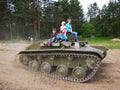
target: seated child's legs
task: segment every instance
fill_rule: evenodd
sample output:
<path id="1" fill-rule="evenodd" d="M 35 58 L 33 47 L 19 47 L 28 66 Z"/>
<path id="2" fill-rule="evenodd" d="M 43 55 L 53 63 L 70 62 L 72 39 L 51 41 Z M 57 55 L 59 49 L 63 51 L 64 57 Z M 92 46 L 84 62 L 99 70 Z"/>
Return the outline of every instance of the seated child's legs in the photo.
<path id="1" fill-rule="evenodd" d="M 46 46 L 50 46 L 50 38 L 48 41 L 44 42 L 45 47 Z"/>
<path id="2" fill-rule="evenodd" d="M 78 41 L 78 33 L 76 32 L 72 32 L 73 35 L 74 33 L 77 43 Z"/>
<path id="3" fill-rule="evenodd" d="M 56 39 L 56 41 L 58 41 L 62 40 L 62 34 L 57 34 Z"/>
<path id="4" fill-rule="evenodd" d="M 55 37 L 51 38 L 50 37 L 50 42 L 52 45 L 53 41 L 54 43 Z"/>
<path id="5" fill-rule="evenodd" d="M 62 37 L 62 41 L 66 41 L 67 39 L 66 35 L 63 34 Z"/>

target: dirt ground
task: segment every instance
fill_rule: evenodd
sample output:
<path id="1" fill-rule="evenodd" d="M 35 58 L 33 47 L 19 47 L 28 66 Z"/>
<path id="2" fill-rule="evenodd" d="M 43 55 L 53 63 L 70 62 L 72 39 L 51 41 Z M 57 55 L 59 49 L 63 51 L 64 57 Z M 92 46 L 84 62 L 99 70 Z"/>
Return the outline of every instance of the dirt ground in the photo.
<path id="1" fill-rule="evenodd" d="M 13 43 L 15 44 L 9 43 L 0 43 L 0 48 L 7 49 L 4 51 L 0 51 L 0 90 L 120 90 L 120 49 L 116 50 L 109 50 L 108 53 L 107 57 L 104 59 L 101 67 L 97 74 L 93 77 L 93 79 L 86 83 L 77 83 L 61 80 L 55 79 L 48 77 L 42 75 L 38 73 L 33 73 L 21 67 L 15 63 L 15 58 L 17 54 L 20 50 L 24 50 L 27 45 L 28 47 L 28 44 L 22 43 Z"/>

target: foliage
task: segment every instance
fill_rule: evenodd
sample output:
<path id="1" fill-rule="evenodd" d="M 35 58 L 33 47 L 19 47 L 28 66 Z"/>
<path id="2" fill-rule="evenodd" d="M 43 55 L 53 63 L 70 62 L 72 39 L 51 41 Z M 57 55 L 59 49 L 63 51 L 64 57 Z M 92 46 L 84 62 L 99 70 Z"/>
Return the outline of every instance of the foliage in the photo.
<path id="1" fill-rule="evenodd" d="M 27 39 L 29 36 L 34 38 L 35 39 L 44 38 L 49 37 L 51 30 L 54 26 L 59 31 L 60 24 L 62 20 L 66 21 L 68 17 L 69 18 L 72 18 L 72 22 L 73 30 L 78 32 L 80 36 L 81 35 L 84 36 L 88 35 L 89 36 L 94 35 L 97 37 L 110 37 L 108 36 L 116 37 L 120 37 L 120 0 L 116 1 L 117 0 L 113 1 L 113 0 L 108 3 L 108 5 L 104 5 L 102 9 L 99 9 L 99 8 L 96 2 L 90 4 L 88 8 L 87 17 L 89 19 L 85 20 L 85 18 L 86 18 L 83 12 L 83 9 L 81 3 L 80 4 L 79 0 L 60 0 L 56 1 L 53 3 L 49 3 L 44 6 L 41 6 L 41 4 L 39 1 L 39 0 L 1 0 L 0 3 L 0 39 Z M 10 9 L 9 4 L 10 6 L 10 4 L 14 6 L 14 11 Z M 41 1 L 47 2 L 46 1 L 46 0 L 40 0 Z"/>
<path id="2" fill-rule="evenodd" d="M 8 50 L 4 48 L 0 48 L 0 51 L 6 51 Z"/>
<path id="3" fill-rule="evenodd" d="M 50 23 L 48 24 L 50 28 L 55 27 L 59 30 L 60 25 L 61 21 L 65 21 L 69 18 L 72 18 L 73 30 L 78 31 L 81 27 L 83 20 L 84 16 L 82 6 L 81 6 L 79 1 L 77 0 L 59 0 L 59 1 L 54 3 L 54 4 L 49 6 L 44 9 L 44 14 L 43 21 L 46 21 L 46 23 Z M 51 23 L 49 22 L 53 22 L 53 24 L 49 24 Z M 50 30 L 47 31 L 50 32 Z"/>
<path id="4" fill-rule="evenodd" d="M 85 22 L 82 26 L 82 34 L 85 35 L 93 35 L 95 33 L 95 29 L 93 24 L 88 22 Z"/>
<path id="5" fill-rule="evenodd" d="M 99 13 L 99 8 L 96 2 L 94 2 L 94 3 L 89 5 L 88 10 L 87 16 L 91 18 L 89 19 L 95 18 L 96 18 L 96 17 Z"/>
<path id="6" fill-rule="evenodd" d="M 100 11 L 96 3 L 90 4 L 89 9 L 88 7 L 88 12 L 87 14 L 90 19 L 90 22 L 88 22 L 93 24 L 95 28 L 95 33 L 96 31 L 95 35 L 98 36 L 106 37 L 108 36 L 119 37 L 120 35 L 120 5 L 119 7 L 120 3 L 120 2 L 114 1 L 110 1 L 107 7 L 105 4 L 101 10 Z"/>

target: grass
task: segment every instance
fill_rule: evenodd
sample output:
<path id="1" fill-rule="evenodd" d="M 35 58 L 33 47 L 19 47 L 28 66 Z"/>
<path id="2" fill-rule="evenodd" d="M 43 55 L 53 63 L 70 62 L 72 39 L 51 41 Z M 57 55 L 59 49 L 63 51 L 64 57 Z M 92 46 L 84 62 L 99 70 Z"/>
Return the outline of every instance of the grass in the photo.
<path id="1" fill-rule="evenodd" d="M 31 42 L 27 40 L 17 39 L 13 39 L 11 40 L 0 40 L 0 43 L 29 43 Z"/>
<path id="2" fill-rule="evenodd" d="M 101 45 L 105 46 L 109 49 L 120 49 L 120 41 L 112 41 L 113 38 L 81 38 L 78 40 L 87 40 L 88 42 L 88 44 L 93 45 Z M 8 40 L 6 41 L 2 40 L 4 41 L 0 41 L 0 43 L 33 43 L 30 41 L 24 40 L 20 40 L 14 39 L 12 40 Z M 41 42 L 48 40 L 46 39 L 42 39 L 37 42 L 43 41 Z M 5 49 L 0 49 L 0 51 L 5 51 Z M 36 41 L 35 40 L 35 42 L 36 42 Z"/>
<path id="3" fill-rule="evenodd" d="M 109 49 L 120 49 L 120 41 L 112 41 L 113 38 L 84 38 L 81 40 L 87 40 L 88 41 L 90 45 L 101 45 L 105 46 Z"/>
<path id="4" fill-rule="evenodd" d="M 0 48 L 0 51 L 6 51 L 8 50 L 4 48 Z"/>

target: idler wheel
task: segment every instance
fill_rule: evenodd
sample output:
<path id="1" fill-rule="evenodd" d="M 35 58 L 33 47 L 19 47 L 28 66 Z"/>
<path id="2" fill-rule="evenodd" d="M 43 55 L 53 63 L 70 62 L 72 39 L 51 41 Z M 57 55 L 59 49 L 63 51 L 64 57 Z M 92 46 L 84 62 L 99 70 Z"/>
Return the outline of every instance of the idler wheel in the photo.
<path id="1" fill-rule="evenodd" d="M 87 62 L 87 66 L 91 69 L 92 69 L 96 66 L 96 62 L 93 58 L 93 61 L 92 59 L 88 59 Z"/>
<path id="2" fill-rule="evenodd" d="M 56 71 L 58 75 L 63 77 L 67 76 L 68 72 L 68 67 L 64 65 L 59 65 L 56 69 Z"/>
<path id="3" fill-rule="evenodd" d="M 51 71 L 51 65 L 47 62 L 43 62 L 41 65 L 41 72 L 50 73 Z"/>
<path id="4" fill-rule="evenodd" d="M 29 65 L 29 69 L 32 71 L 37 72 L 39 69 L 39 65 L 38 61 L 34 60 L 30 62 Z"/>
<path id="5" fill-rule="evenodd" d="M 29 62 L 29 58 L 25 55 L 20 55 L 20 60 L 22 64 L 27 65 L 28 65 Z"/>
<path id="6" fill-rule="evenodd" d="M 86 76 L 86 72 L 85 72 L 84 68 L 78 66 L 74 68 L 72 72 L 72 75 L 77 79 L 81 79 L 85 77 Z"/>

